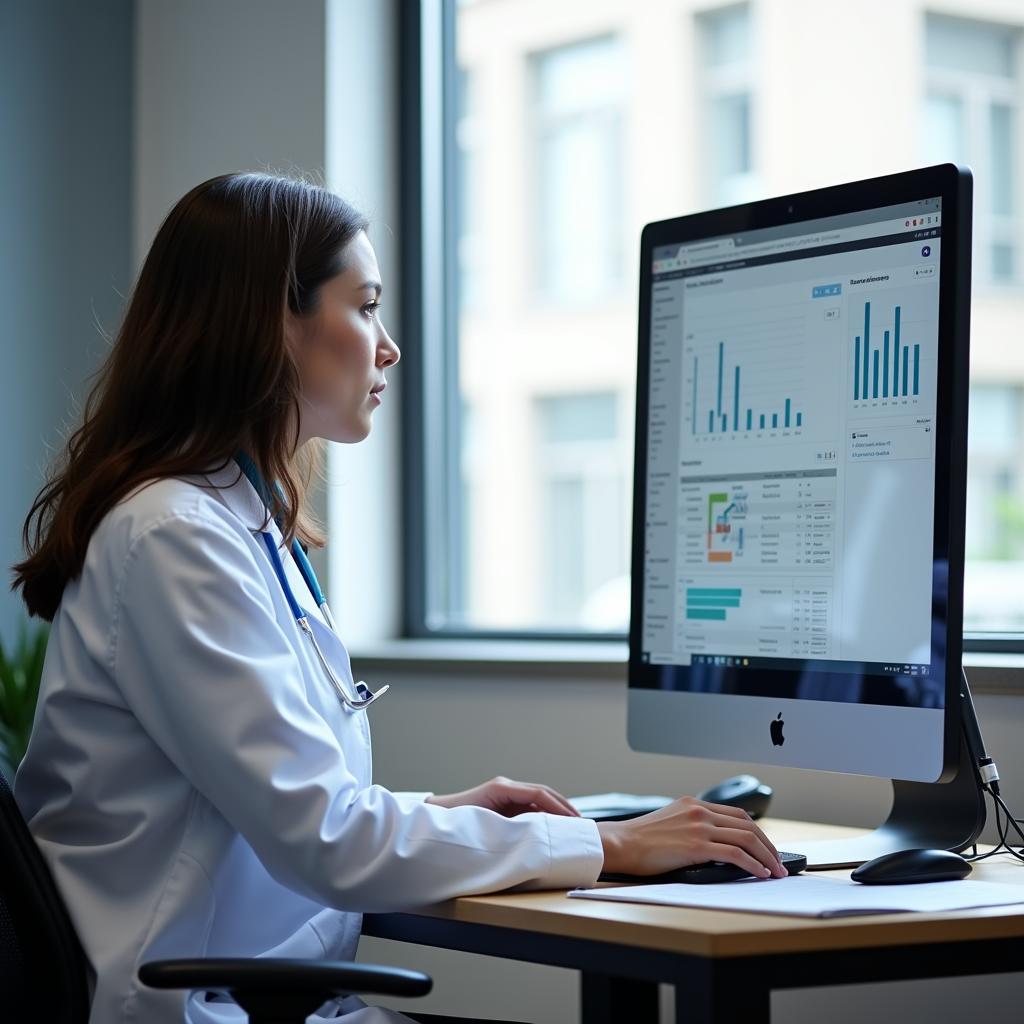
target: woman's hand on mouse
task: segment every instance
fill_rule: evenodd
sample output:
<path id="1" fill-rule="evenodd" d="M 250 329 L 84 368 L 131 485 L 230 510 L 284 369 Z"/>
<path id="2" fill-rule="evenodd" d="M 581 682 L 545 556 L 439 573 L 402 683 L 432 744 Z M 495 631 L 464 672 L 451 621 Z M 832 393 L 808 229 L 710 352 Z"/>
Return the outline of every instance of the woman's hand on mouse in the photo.
<path id="1" fill-rule="evenodd" d="M 623 821 L 600 822 L 598 826 L 605 854 L 604 871 L 640 875 L 657 874 L 691 864 L 718 861 L 733 864 L 759 877 L 784 877 L 789 873 L 782 864 L 776 848 L 744 810 L 686 796 L 652 813 Z"/>
<path id="2" fill-rule="evenodd" d="M 443 795 L 431 795 L 425 802 L 450 808 L 461 806 L 477 806 L 487 808 L 508 817 L 528 812 L 543 812 L 567 816 L 579 816 L 577 811 L 566 798 L 550 787 L 544 785 L 520 782 L 499 776 L 470 789 L 458 793 Z"/>

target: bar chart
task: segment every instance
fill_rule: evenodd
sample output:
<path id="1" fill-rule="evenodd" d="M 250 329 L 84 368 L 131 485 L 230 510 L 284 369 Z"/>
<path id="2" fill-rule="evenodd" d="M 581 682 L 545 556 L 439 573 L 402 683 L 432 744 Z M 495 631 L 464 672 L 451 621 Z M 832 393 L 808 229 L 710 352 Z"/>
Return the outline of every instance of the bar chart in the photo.
<path id="1" fill-rule="evenodd" d="M 730 433 L 802 428 L 804 424 L 804 412 L 796 408 L 793 397 L 781 394 L 768 408 L 762 401 L 756 406 L 747 403 L 745 390 L 752 383 L 763 400 L 764 382 L 754 379 L 751 383 L 750 376 L 740 361 L 733 362 L 727 358 L 725 340 L 719 340 L 713 353 L 710 374 L 697 353 L 692 354 L 690 415 L 692 435 Z"/>
<path id="2" fill-rule="evenodd" d="M 863 317 L 857 317 L 853 342 L 852 395 L 854 402 L 872 401 L 918 397 L 920 393 L 921 361 L 921 345 L 919 341 L 908 341 L 905 336 L 903 309 L 901 304 L 893 304 L 890 316 L 879 322 L 879 304 L 865 301 L 863 305 Z"/>
<path id="3" fill-rule="evenodd" d="M 710 621 L 726 621 L 728 610 L 740 607 L 742 588 L 700 587 L 686 587 L 686 616 L 687 620 Z"/>

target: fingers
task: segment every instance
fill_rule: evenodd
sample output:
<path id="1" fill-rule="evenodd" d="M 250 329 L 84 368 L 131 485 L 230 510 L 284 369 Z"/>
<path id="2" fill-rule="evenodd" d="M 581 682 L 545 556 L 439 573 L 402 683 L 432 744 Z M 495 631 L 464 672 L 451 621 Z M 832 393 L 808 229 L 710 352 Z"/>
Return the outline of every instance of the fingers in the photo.
<path id="1" fill-rule="evenodd" d="M 707 848 L 710 852 L 709 859 L 733 864 L 760 878 L 770 878 L 773 872 L 740 847 L 716 843 L 710 843 Z"/>
<path id="2" fill-rule="evenodd" d="M 739 819 L 745 827 L 749 827 L 771 851 L 774 857 L 778 858 L 778 852 L 767 836 L 753 820 L 745 810 L 725 805 L 699 801 L 716 813 Z"/>
<path id="3" fill-rule="evenodd" d="M 567 799 L 549 787 L 543 785 L 509 782 L 506 787 L 509 795 L 516 803 L 526 806 L 532 805 L 537 810 L 558 815 L 578 817 L 580 815 Z"/>
<path id="4" fill-rule="evenodd" d="M 716 827 L 713 836 L 716 844 L 728 844 L 740 848 L 772 874 L 782 877 L 788 873 L 781 864 L 776 853 L 763 843 L 758 836 L 749 830 L 726 827 Z"/>

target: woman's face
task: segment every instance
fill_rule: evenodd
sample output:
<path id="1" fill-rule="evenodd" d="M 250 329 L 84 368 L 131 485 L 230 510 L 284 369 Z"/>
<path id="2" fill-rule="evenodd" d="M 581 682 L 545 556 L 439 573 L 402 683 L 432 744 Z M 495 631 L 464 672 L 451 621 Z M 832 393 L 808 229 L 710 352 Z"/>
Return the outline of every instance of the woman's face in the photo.
<path id="1" fill-rule="evenodd" d="M 400 351 L 383 326 L 379 312 L 382 289 L 376 255 L 364 231 L 359 233 L 344 251 L 344 270 L 321 285 L 318 308 L 312 315 L 298 317 L 288 311 L 286 318 L 286 335 L 299 368 L 302 392 L 298 445 L 314 437 L 349 443 L 362 441 L 371 431 L 371 415 L 384 398 L 385 370 L 400 359 Z"/>

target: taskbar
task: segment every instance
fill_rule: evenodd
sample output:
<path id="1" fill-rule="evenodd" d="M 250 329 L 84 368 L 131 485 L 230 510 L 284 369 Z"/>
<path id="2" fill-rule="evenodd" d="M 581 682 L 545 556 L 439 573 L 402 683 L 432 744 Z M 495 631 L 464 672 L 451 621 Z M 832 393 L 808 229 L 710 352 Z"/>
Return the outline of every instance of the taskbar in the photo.
<path id="1" fill-rule="evenodd" d="M 793 659 L 729 655 L 712 653 L 690 654 L 689 666 L 712 666 L 726 668 L 792 672 L 835 673 L 858 675 L 930 677 L 931 665 L 906 662 L 880 662 L 846 661 L 826 659 Z M 649 664 L 674 665 L 680 667 L 688 667 L 685 663 L 679 662 L 679 654 L 663 654 L 656 652 L 642 652 L 642 661 Z"/>

